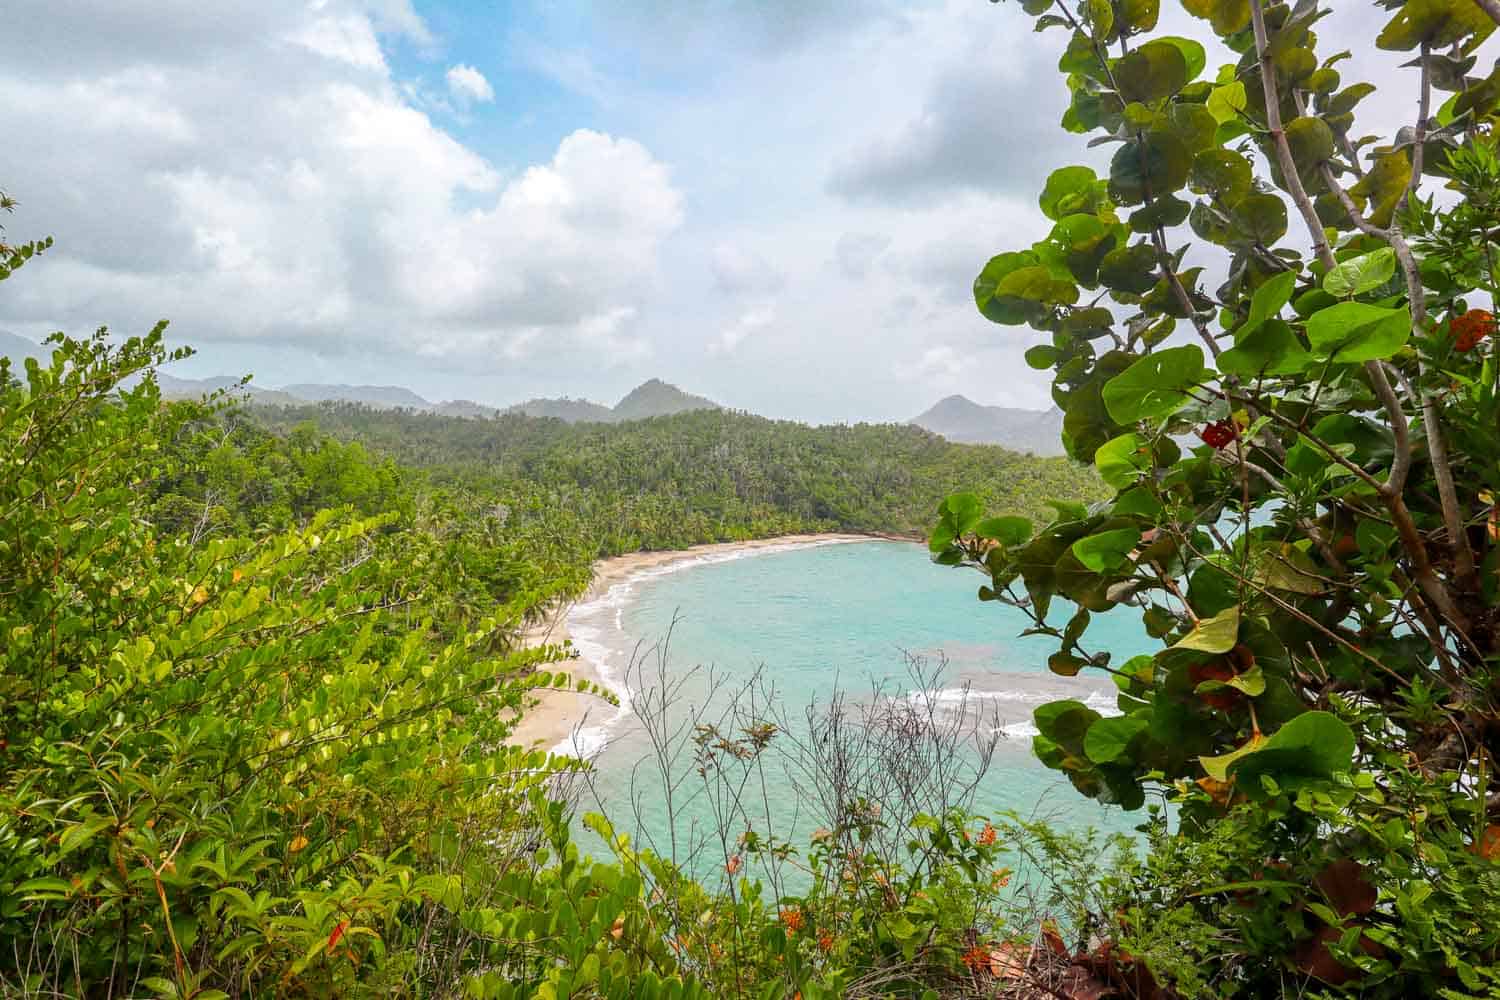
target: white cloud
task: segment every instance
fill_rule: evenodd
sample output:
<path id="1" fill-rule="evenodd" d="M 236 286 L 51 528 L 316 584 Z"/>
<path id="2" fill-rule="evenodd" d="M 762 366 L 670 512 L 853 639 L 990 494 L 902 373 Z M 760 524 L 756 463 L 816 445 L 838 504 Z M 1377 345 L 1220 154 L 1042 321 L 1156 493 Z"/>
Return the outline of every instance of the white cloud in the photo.
<path id="1" fill-rule="evenodd" d="M 462 104 L 492 102 L 495 96 L 492 86 L 482 73 L 473 66 L 459 63 L 448 70 L 445 77 L 449 91 L 455 99 Z"/>
<path id="2" fill-rule="evenodd" d="M 891 244 L 891 239 L 888 235 L 871 233 L 848 232 L 840 236 L 835 246 L 834 255 L 837 265 L 844 276 L 851 279 L 862 279 L 867 275 L 875 262 Z"/>
<path id="3" fill-rule="evenodd" d="M 747 248 L 725 243 L 714 246 L 709 262 L 715 284 L 722 291 L 732 295 L 749 294 L 761 294 L 778 291 L 784 284 L 786 279 L 765 257 Z"/>
<path id="4" fill-rule="evenodd" d="M 683 220 L 682 199 L 666 166 L 638 141 L 584 129 L 564 134 L 548 160 L 517 168 L 492 163 L 434 123 L 393 79 L 378 41 L 388 29 L 423 38 L 404 1 L 383 3 L 388 28 L 354 1 L 325 0 L 315 5 L 267 6 L 256 31 L 244 31 L 206 66 L 190 48 L 163 47 L 149 65 L 136 63 L 127 47 L 98 50 L 93 64 L 60 81 L 0 65 L 0 129 L 29 154 L 4 179 L 25 212 L 16 221 L 57 235 L 57 248 L 0 302 L 0 328 L 86 330 L 106 321 L 124 333 L 168 316 L 178 339 L 201 346 L 229 343 L 292 346 L 329 358 L 420 358 L 451 370 L 492 371 L 520 360 L 542 365 L 572 353 L 608 365 L 650 354 L 636 327 L 657 283 L 660 248 Z M 481 93 L 482 75 L 458 75 L 473 100 Z"/>
<path id="5" fill-rule="evenodd" d="M 776 311 L 773 305 L 761 305 L 741 314 L 732 324 L 722 330 L 717 340 L 709 345 L 709 354 L 733 354 L 741 343 L 759 331 L 771 326 L 776 320 Z"/>
<path id="6" fill-rule="evenodd" d="M 913 362 L 897 367 L 897 374 L 902 378 L 936 383 L 940 385 L 950 384 L 960 376 L 964 366 L 958 352 L 950 345 L 942 344 L 927 349 Z"/>

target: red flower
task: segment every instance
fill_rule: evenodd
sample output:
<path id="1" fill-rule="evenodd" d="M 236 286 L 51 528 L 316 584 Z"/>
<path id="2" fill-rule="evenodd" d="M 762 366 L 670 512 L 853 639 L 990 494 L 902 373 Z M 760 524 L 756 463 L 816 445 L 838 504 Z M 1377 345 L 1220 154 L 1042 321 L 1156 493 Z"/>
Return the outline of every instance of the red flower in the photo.
<path id="1" fill-rule="evenodd" d="M 1495 328 L 1495 318 L 1490 312 L 1480 309 L 1472 309 L 1461 315 L 1450 319 L 1450 330 L 1453 336 L 1455 349 L 1461 352 L 1468 352 L 1478 345 L 1480 341 L 1491 334 Z"/>
<path id="2" fill-rule="evenodd" d="M 1238 436 L 1237 429 L 1233 423 L 1228 420 L 1221 420 L 1209 424 L 1198 431 L 1199 437 L 1207 444 L 1217 450 L 1221 450 Z"/>

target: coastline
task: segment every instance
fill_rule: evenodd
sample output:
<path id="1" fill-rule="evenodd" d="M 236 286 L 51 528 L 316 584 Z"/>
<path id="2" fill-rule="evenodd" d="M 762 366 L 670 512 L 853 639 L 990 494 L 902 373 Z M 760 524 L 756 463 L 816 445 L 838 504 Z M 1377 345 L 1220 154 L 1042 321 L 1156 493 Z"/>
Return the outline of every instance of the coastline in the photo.
<path id="1" fill-rule="evenodd" d="M 577 599 L 559 605 L 523 634 L 523 643 L 529 647 L 547 644 L 560 645 L 569 640 L 568 617 L 577 606 L 606 597 L 614 586 L 629 582 L 647 572 L 709 556 L 732 557 L 763 550 L 781 551 L 814 546 L 886 540 L 914 542 L 919 539 L 885 534 L 827 533 L 785 535 L 739 542 L 711 543 L 683 549 L 632 553 L 596 561 L 593 578 L 588 590 Z M 538 703 L 525 712 L 510 739 L 516 745 L 556 752 L 570 752 L 570 746 L 582 746 L 581 729 L 600 725 L 614 717 L 616 710 L 605 700 L 573 691 L 557 689 L 537 692 Z M 606 688 L 611 686 L 596 664 L 579 656 L 553 665 L 556 669 Z"/>

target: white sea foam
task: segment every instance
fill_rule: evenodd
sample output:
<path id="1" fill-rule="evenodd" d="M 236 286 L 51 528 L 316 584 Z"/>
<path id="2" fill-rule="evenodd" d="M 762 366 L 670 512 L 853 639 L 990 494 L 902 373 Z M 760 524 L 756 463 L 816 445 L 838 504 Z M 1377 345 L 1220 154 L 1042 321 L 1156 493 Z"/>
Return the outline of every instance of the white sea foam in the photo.
<path id="1" fill-rule="evenodd" d="M 946 688 L 935 691 L 910 691 L 907 695 L 908 703 L 923 704 L 930 701 L 938 707 L 953 710 L 961 706 L 967 711 L 997 714 L 1000 722 L 989 731 L 1008 737 L 1027 738 L 1040 734 L 1032 719 L 1029 707 L 1071 698 L 1104 716 L 1121 715 L 1114 692 L 1102 689 L 1094 689 L 1081 696 L 1076 690 L 1069 690 L 1067 683 L 1052 683 L 1046 676 L 1027 673 L 1002 674 L 997 672 L 984 677 L 985 682 L 994 683 L 1010 680 L 1020 686 L 1006 689 Z M 1027 708 L 1025 719 L 1010 719 L 1005 709 L 1010 706 Z"/>
<path id="2" fill-rule="evenodd" d="M 767 545 L 729 549 L 690 556 L 635 571 L 594 598 L 576 603 L 566 617 L 568 632 L 580 656 L 594 666 L 603 685 L 615 695 L 619 703 L 612 715 L 600 724 L 580 727 L 551 749 L 553 753 L 576 755 L 589 760 L 606 747 L 612 734 L 631 713 L 631 692 L 624 677 L 636 639 L 625 632 L 622 614 L 635 595 L 639 585 L 687 569 L 794 550 L 868 541 L 862 538 L 834 538 L 813 540 L 794 540 Z"/>

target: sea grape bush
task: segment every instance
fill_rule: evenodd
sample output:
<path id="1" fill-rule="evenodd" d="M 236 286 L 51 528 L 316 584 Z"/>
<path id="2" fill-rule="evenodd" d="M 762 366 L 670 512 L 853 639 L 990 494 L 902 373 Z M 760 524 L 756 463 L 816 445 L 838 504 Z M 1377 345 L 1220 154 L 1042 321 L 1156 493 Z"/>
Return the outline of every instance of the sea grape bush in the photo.
<path id="1" fill-rule="evenodd" d="M 1119 913 L 1104 915 L 1116 943 L 1152 961 L 1162 976 L 1151 988 L 1222 996 L 1357 990 L 1361 996 L 1488 996 L 1500 989 L 1500 794 L 1494 781 L 1500 687 L 1500 363 L 1493 343 L 1500 181 L 1494 126 L 1500 107 L 1500 71 L 1475 70 L 1500 10 L 1468 0 L 1384 0 L 1373 45 L 1411 58 L 1391 85 L 1409 89 L 1413 118 L 1393 136 L 1361 136 L 1355 116 L 1375 86 L 1348 80 L 1317 34 L 1327 6 L 1244 0 L 1183 0 L 1186 11 L 1234 57 L 1215 70 L 1203 42 L 1160 32 L 1157 0 L 1021 1 L 1039 31 L 1057 39 L 1071 100 L 1061 127 L 1113 151 L 1107 173 L 1066 165 L 1048 177 L 1038 207 L 1054 226 L 1045 240 L 992 257 L 973 283 L 978 310 L 991 321 L 1045 333 L 1026 360 L 1051 375 L 1070 456 L 1094 465 L 1115 496 L 1092 506 L 1060 501 L 1049 524 L 989 516 L 974 495 L 951 495 L 930 540 L 938 562 L 976 567 L 989 577 L 978 596 L 1022 608 L 1059 647 L 1048 663 L 1057 674 L 1106 671 L 1119 687 L 1118 716 L 1064 700 L 1037 709 L 1035 753 L 1087 795 L 1134 810 L 1153 792 L 1175 801 L 1181 834 L 1154 839 L 1149 867 L 1162 882 L 1123 885 Z M 1137 613 L 1162 650 L 1121 663 L 1089 642 L 1092 618 Z"/>

